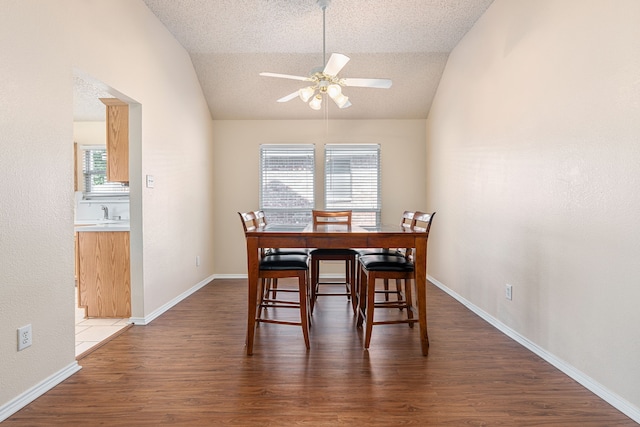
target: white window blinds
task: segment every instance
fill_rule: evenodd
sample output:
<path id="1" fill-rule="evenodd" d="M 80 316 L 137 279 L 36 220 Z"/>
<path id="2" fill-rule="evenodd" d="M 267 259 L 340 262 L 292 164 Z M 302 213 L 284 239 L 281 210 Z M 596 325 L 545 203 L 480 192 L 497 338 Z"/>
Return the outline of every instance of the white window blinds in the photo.
<path id="1" fill-rule="evenodd" d="M 359 144 L 355 145 L 327 144 L 325 148 L 325 210 L 353 210 L 352 222 L 362 226 L 372 226 L 380 224 L 380 146 L 376 144 Z"/>
<path id="2" fill-rule="evenodd" d="M 264 211 L 269 223 L 292 224 L 305 224 L 311 221 L 311 211 L 314 206 L 314 184 L 315 162 L 314 156 L 315 150 L 313 144 L 297 145 L 262 144 L 260 148 L 260 209 Z"/>
<path id="3" fill-rule="evenodd" d="M 91 147 L 87 146 L 82 148 L 83 179 L 84 181 L 84 192 L 86 196 L 93 196 L 97 195 L 101 196 L 116 195 L 128 195 L 130 189 L 126 184 L 118 182 L 111 182 L 107 180 L 106 172 L 107 168 L 107 159 L 106 148 L 102 147 Z"/>

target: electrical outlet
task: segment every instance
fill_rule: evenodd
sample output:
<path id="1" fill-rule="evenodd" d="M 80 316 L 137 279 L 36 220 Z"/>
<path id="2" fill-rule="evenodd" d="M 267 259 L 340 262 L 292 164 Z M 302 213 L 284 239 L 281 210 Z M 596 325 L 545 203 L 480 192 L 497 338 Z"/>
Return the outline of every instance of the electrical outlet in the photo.
<path id="1" fill-rule="evenodd" d="M 512 285 L 508 284 L 506 284 L 505 289 L 505 293 L 506 299 L 511 300 L 512 300 Z"/>
<path id="2" fill-rule="evenodd" d="M 18 341 L 18 351 L 21 351 L 28 347 L 32 346 L 32 330 L 31 324 L 27 325 L 17 329 Z"/>
<path id="3" fill-rule="evenodd" d="M 200 266 L 200 256 L 196 256 L 196 261 L 195 259 L 196 265 L 196 266 Z"/>

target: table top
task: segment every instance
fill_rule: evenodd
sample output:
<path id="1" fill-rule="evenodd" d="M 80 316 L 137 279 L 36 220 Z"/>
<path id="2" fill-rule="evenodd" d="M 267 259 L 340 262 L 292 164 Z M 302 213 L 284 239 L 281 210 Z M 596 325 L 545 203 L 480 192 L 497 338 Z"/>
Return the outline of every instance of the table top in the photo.
<path id="1" fill-rule="evenodd" d="M 408 235 L 422 234 L 426 235 L 428 233 L 421 231 L 415 231 L 395 224 L 366 227 L 355 225 L 348 226 L 344 224 L 323 224 L 315 226 L 311 224 L 268 224 L 263 227 L 259 227 L 254 230 L 247 231 L 247 236 L 256 235 L 315 235 L 338 234 L 362 235 L 383 234 L 410 234 Z"/>

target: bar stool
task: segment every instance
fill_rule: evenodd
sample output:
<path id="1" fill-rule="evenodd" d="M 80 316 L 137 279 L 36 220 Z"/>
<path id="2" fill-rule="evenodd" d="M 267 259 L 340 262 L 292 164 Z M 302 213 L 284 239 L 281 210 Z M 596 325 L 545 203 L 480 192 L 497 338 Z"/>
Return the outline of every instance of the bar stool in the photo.
<path id="1" fill-rule="evenodd" d="M 309 255 L 309 249 L 305 248 L 268 248 L 263 250 L 263 256 L 278 255 Z M 276 277 L 275 279 L 266 281 L 264 287 L 265 296 L 271 293 L 271 298 L 276 298 L 278 289 L 278 281 Z M 263 227 L 267 226 L 267 219 L 263 210 L 252 211 L 255 216 L 254 221 L 256 227 Z M 284 292 L 289 292 L 286 288 Z"/>
<path id="2" fill-rule="evenodd" d="M 257 324 L 266 323 L 301 326 L 306 347 L 310 349 L 309 333 L 310 321 L 310 305 L 308 288 L 309 266 L 309 256 L 305 254 L 277 254 L 267 255 L 261 254 L 258 274 L 259 282 L 256 308 L 254 313 L 248 313 L 249 316 L 254 315 Z M 268 287 L 270 282 L 284 278 L 296 278 L 298 286 L 296 290 L 289 290 L 279 289 L 279 292 L 292 292 L 298 295 L 297 300 L 278 299 L 275 295 L 269 296 Z M 299 310 L 299 321 L 286 320 L 275 318 L 276 308 L 294 308 Z M 243 225 L 245 234 L 256 229 L 256 220 L 254 212 L 238 213 Z"/>
<path id="3" fill-rule="evenodd" d="M 364 348 L 369 348 L 373 325 L 408 323 L 411 328 L 418 321 L 413 315 L 417 310 L 413 305 L 413 298 L 411 292 L 412 285 L 411 281 L 415 279 L 414 265 L 412 257 L 413 248 L 406 248 L 406 257 L 400 257 L 386 254 L 366 255 L 359 258 L 359 286 L 360 304 L 357 322 L 358 327 L 365 323 L 365 329 Z M 376 301 L 376 279 L 393 279 L 403 281 L 404 285 L 405 297 L 399 301 Z M 374 308 L 399 308 L 406 309 L 407 319 L 399 319 L 374 321 Z M 427 232 L 427 237 L 435 213 L 428 213 L 416 212 L 413 219 L 411 228 L 415 231 Z"/>
<path id="4" fill-rule="evenodd" d="M 366 249 L 360 249 L 356 250 L 359 257 L 370 255 L 383 255 L 398 256 L 405 257 L 405 248 L 368 248 Z M 389 284 L 389 279 L 384 279 L 384 286 L 383 290 L 376 290 L 376 292 L 384 295 L 385 301 L 389 301 L 390 294 L 395 294 L 398 300 L 402 299 L 401 286 L 401 282 L 398 278 L 396 281 L 396 291 L 390 291 Z M 413 224 L 414 212 L 412 211 L 404 211 L 401 219 L 400 226 L 404 229 L 411 229 Z M 358 283 L 358 279 L 356 279 L 356 283 Z"/>
<path id="5" fill-rule="evenodd" d="M 310 250 L 306 248 L 270 248 L 266 251 L 266 255 L 273 254 L 297 254 L 308 255 L 310 252 Z M 253 213 L 255 216 L 255 223 L 256 227 L 263 227 L 267 226 L 268 222 L 265 213 L 261 210 L 253 211 Z"/>
<path id="6" fill-rule="evenodd" d="M 356 271 L 356 262 L 357 252 L 351 248 L 327 249 L 320 248 L 310 251 L 311 261 L 311 311 L 313 312 L 316 300 L 318 296 L 340 295 L 346 295 L 351 301 L 353 312 L 357 314 Z M 342 225 L 347 227 L 351 227 L 352 211 L 332 211 L 312 210 L 313 228 L 324 225 Z M 345 280 L 342 282 L 320 282 L 320 261 L 343 261 L 345 266 Z M 345 286 L 346 292 L 320 292 L 320 285 L 338 285 Z"/>

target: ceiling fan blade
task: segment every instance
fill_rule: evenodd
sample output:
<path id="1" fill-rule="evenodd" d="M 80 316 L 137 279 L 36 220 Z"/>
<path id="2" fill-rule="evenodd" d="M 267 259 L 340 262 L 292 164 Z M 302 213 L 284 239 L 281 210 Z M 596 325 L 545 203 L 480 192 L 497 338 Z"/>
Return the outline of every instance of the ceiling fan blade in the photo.
<path id="1" fill-rule="evenodd" d="M 292 93 L 277 100 L 277 102 L 286 102 L 291 100 L 299 96 L 299 91 L 296 91 Z"/>
<path id="2" fill-rule="evenodd" d="M 332 53 L 332 54 L 327 63 L 323 71 L 324 74 L 332 76 L 336 76 L 349 61 L 351 59 L 345 55 L 337 53 Z"/>
<path id="3" fill-rule="evenodd" d="M 297 76 L 293 75 L 266 72 L 262 72 L 258 75 L 263 76 L 281 78 L 291 79 L 305 81 L 309 81 L 313 80 L 308 77 Z"/>
<path id="4" fill-rule="evenodd" d="M 340 80 L 345 86 L 358 87 L 383 88 L 390 88 L 392 85 L 392 81 L 388 79 L 378 79 L 356 78 L 345 78 Z"/>

